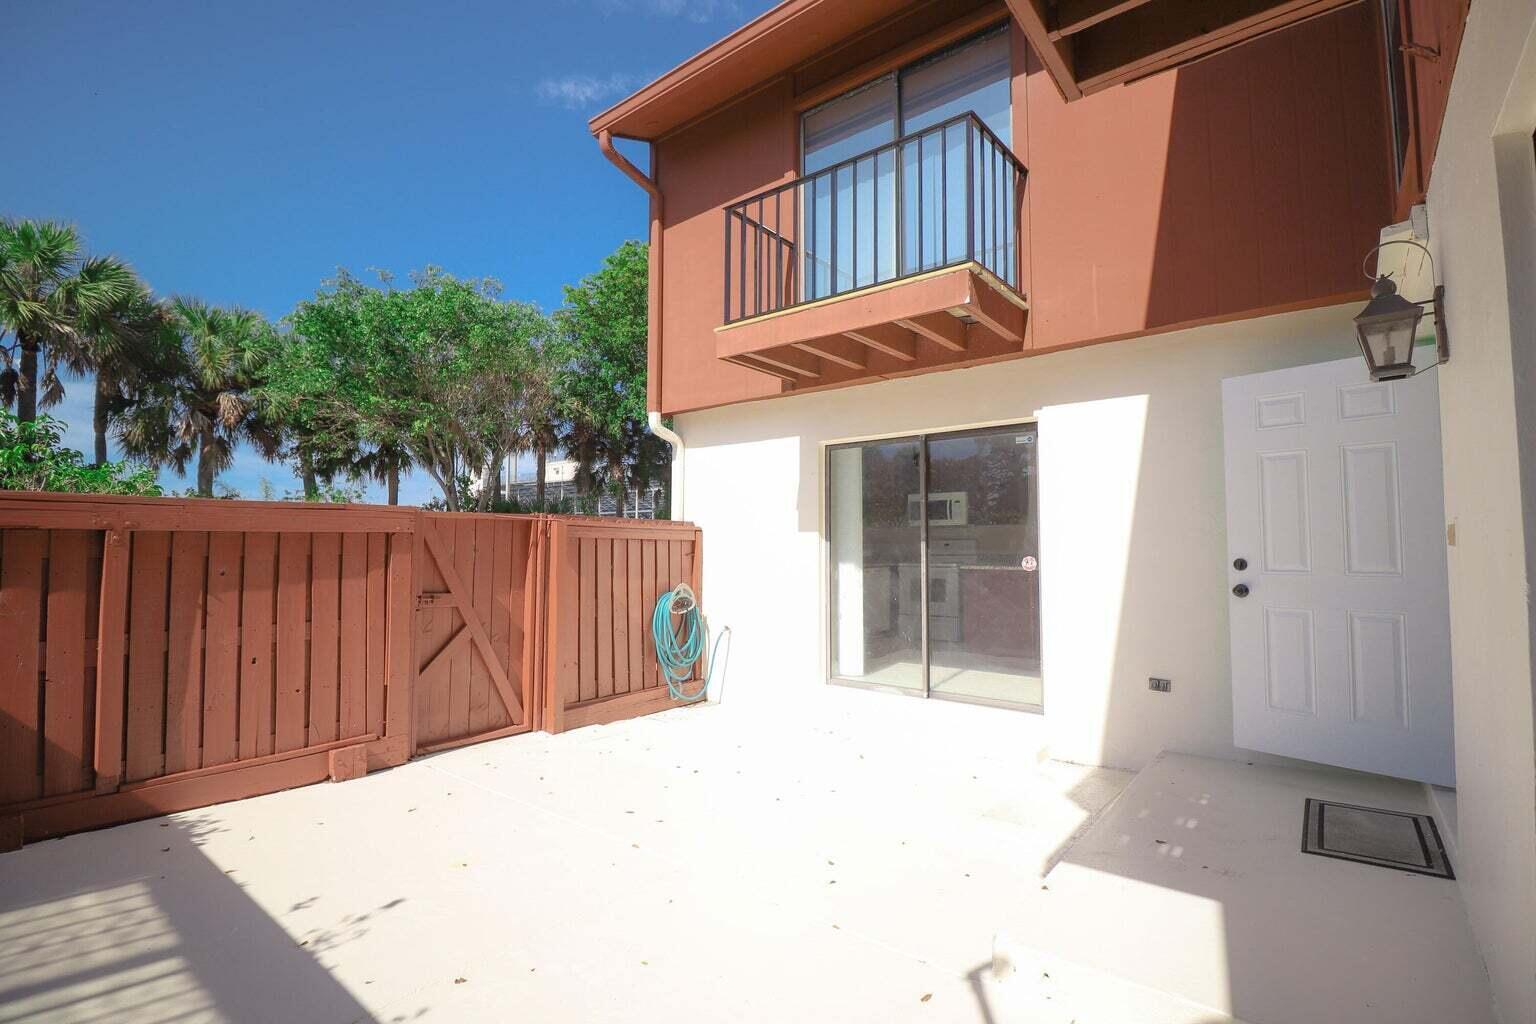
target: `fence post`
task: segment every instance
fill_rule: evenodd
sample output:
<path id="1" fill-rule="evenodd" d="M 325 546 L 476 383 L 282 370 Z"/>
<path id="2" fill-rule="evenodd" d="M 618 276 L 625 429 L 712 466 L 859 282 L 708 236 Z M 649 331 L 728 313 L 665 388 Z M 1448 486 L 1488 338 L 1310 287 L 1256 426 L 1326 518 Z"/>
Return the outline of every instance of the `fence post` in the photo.
<path id="1" fill-rule="evenodd" d="M 565 681 L 575 677 L 579 652 L 579 565 L 574 553 L 568 523 L 557 520 L 552 523 L 551 538 L 547 570 L 549 580 L 548 599 L 548 642 L 546 650 L 545 717 L 544 731 L 557 734 L 565 729 Z"/>
<path id="2" fill-rule="evenodd" d="M 414 553 L 417 517 L 412 517 L 413 529 L 409 534 L 396 533 L 389 536 L 387 610 L 386 691 L 384 733 L 379 767 L 398 765 L 407 761 L 413 753 L 412 726 L 414 715 L 414 681 L 416 665 L 414 646 L 415 629 L 414 625 L 417 584 Z"/>
<path id="3" fill-rule="evenodd" d="M 523 665 L 524 692 L 527 697 L 525 708 L 526 724 L 530 730 L 543 730 L 545 726 L 546 674 L 548 633 L 547 606 L 549 579 L 547 570 L 549 545 L 550 521 L 545 515 L 531 517 L 525 570 L 523 620 Z"/>
<path id="4" fill-rule="evenodd" d="M 105 535 L 101 579 L 98 637 L 94 764 L 96 776 L 95 791 L 100 794 L 115 792 L 119 788 L 122 771 L 125 654 L 130 557 L 130 534 L 123 529 L 108 529 Z"/>

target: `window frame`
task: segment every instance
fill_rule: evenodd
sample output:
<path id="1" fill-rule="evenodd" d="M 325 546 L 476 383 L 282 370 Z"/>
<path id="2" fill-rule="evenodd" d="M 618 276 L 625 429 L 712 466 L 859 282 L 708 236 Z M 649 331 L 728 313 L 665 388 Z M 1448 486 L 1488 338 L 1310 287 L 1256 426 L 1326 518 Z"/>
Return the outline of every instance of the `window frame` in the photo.
<path id="1" fill-rule="evenodd" d="M 1046 569 L 1037 570 L 1037 633 L 1040 650 L 1041 698 L 1038 704 L 1000 700 L 933 691 L 930 682 L 931 656 L 928 604 L 924 598 L 921 628 L 922 688 L 915 689 L 839 676 L 834 672 L 833 613 L 835 563 L 832 556 L 832 456 L 835 451 L 893 442 L 915 442 L 918 447 L 920 498 L 924 513 L 920 521 L 919 561 L 921 593 L 928 595 L 928 556 L 929 444 L 932 439 L 1025 429 L 1034 430 L 1038 447 L 1042 423 L 1037 415 L 1002 420 L 837 439 L 819 443 L 819 482 L 821 487 L 819 544 L 821 561 L 820 606 L 823 684 L 926 700 L 949 701 L 1044 716 L 1047 690 L 1044 602 Z M 1037 518 L 1043 505 L 1044 476 L 1036 476 Z M 1043 545 L 1043 522 L 1037 521 L 1037 539 Z"/>
<path id="2" fill-rule="evenodd" d="M 887 145 L 905 137 L 905 113 L 903 100 L 902 79 L 905 73 L 946 58 L 961 50 L 995 36 L 1010 37 L 1012 23 L 1005 20 L 1001 23 L 985 27 L 958 40 L 904 61 L 797 112 L 796 133 L 797 144 L 796 161 L 796 177 L 803 177 L 815 172 L 806 171 L 805 126 L 807 118 L 813 114 L 888 79 L 893 79 L 895 86 L 895 136 L 879 145 Z M 1016 153 L 1013 141 L 1014 100 L 1010 89 L 1008 109 L 1009 125 L 1008 149 Z M 1018 73 L 1010 43 L 1008 79 L 1010 83 Z"/>

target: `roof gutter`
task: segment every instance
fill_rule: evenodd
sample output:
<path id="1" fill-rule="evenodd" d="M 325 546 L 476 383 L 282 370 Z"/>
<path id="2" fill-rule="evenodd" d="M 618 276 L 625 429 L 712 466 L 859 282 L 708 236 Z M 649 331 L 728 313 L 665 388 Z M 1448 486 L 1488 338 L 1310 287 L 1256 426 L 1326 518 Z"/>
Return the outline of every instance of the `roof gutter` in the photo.
<path id="1" fill-rule="evenodd" d="M 607 159 L 648 194 L 650 202 L 650 229 L 648 251 L 647 356 L 647 418 L 650 431 L 670 445 L 673 453 L 672 466 L 671 513 L 674 518 L 682 518 L 684 443 L 680 436 L 662 424 L 660 411 L 662 355 L 660 342 L 661 326 L 663 247 L 663 196 L 654 179 L 644 174 L 614 147 L 611 131 L 602 128 L 596 135 L 599 147 Z"/>

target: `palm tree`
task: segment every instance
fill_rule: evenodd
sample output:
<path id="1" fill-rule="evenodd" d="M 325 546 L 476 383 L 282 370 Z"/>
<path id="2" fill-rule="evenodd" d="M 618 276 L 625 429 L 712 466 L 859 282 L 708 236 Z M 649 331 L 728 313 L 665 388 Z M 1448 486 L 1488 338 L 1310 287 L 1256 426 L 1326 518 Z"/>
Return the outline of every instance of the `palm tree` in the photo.
<path id="1" fill-rule="evenodd" d="M 399 505 L 399 488 L 401 475 L 414 465 L 409 451 L 402 443 L 376 442 L 357 462 L 357 470 L 371 479 L 386 484 L 387 501 L 388 505 Z"/>
<path id="2" fill-rule="evenodd" d="M 82 322 L 106 316 L 113 307 L 127 300 L 136 288 L 136 280 L 127 266 L 112 258 L 83 258 L 78 232 L 71 226 L 52 221 L 0 220 L 0 332 L 14 334 L 14 347 L 5 347 L 0 365 L 0 401 L 15 402 L 19 421 L 34 421 L 42 396 L 44 405 L 55 403 L 64 394 L 55 373 L 48 373 L 46 393 L 39 390 L 40 355 L 45 348 L 73 336 Z"/>
<path id="3" fill-rule="evenodd" d="M 575 480 L 578 499 L 595 499 L 603 484 L 602 473 L 609 463 L 608 455 L 610 439 L 606 433 L 584 417 L 574 416 L 563 422 L 559 442 L 566 455 L 576 462 Z"/>
<path id="4" fill-rule="evenodd" d="M 514 413 L 506 418 L 505 453 L 514 457 L 514 477 L 511 482 L 515 483 L 516 458 L 527 452 L 533 452 L 536 462 L 536 506 L 541 512 L 545 507 L 545 473 L 547 457 L 559 445 L 561 424 L 558 415 L 558 397 L 555 392 L 556 377 L 553 365 L 542 349 L 536 348 L 533 359 L 519 375 L 519 392 Z M 501 459 L 497 459 L 495 487 L 499 497 L 503 488 Z"/>
<path id="5" fill-rule="evenodd" d="M 535 493 L 538 509 L 543 512 L 546 507 L 546 469 L 548 456 L 558 450 L 559 436 L 559 424 L 551 417 L 545 417 L 529 425 L 530 429 L 530 447 L 535 456 L 536 472 Z"/>
<path id="6" fill-rule="evenodd" d="M 525 396 L 524 421 L 521 426 L 519 451 L 530 451 L 534 454 L 536 467 L 535 492 L 537 507 L 542 512 L 546 506 L 546 465 L 549 454 L 557 450 L 560 438 L 559 401 L 555 368 L 547 350 L 541 350 L 533 371 L 529 375 Z"/>
<path id="7" fill-rule="evenodd" d="M 170 302 L 165 329 L 170 333 L 167 364 L 159 380 L 146 383 L 126 417 L 119 433 L 126 450 L 156 466 L 170 465 L 182 474 L 190 463 L 196 462 L 196 495 L 212 498 L 215 476 L 230 464 L 238 444 L 251 441 L 266 458 L 274 458 L 279 450 L 280 434 L 260 416 L 250 392 L 270 339 L 270 326 L 256 313 L 242 309 L 212 307 L 198 300 L 178 298 Z"/>
<path id="8" fill-rule="evenodd" d="M 108 434 L 112 423 L 124 415 L 133 397 L 163 366 L 165 359 L 156 347 L 164 342 L 167 311 L 141 284 L 108 309 L 77 315 L 71 331 L 58 337 L 48 350 L 46 379 L 56 379 L 59 364 L 78 375 L 94 374 L 93 426 L 95 463 L 102 466 L 108 459 Z"/>

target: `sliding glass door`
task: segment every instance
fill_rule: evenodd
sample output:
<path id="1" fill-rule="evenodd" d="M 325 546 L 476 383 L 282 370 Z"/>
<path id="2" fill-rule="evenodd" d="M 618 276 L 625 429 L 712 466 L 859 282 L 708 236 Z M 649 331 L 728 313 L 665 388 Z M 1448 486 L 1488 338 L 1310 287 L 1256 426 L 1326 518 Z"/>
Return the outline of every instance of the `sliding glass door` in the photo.
<path id="1" fill-rule="evenodd" d="M 829 457 L 831 601 L 832 613 L 831 651 L 833 675 L 844 679 L 923 693 L 924 687 L 922 623 L 922 527 L 910 508 L 910 497 L 921 492 L 921 441 L 908 439 L 834 448 Z"/>
<path id="2" fill-rule="evenodd" d="M 937 436 L 928 440 L 928 541 L 929 687 L 937 695 L 1039 706 L 1042 702 L 1040 668 L 1035 425 L 993 431 Z"/>
<path id="3" fill-rule="evenodd" d="M 1043 703 L 1040 663 L 1038 539 L 1037 428 L 1033 424 L 833 447 L 828 456 L 829 595 L 832 677 L 841 681 L 891 688 L 927 696 L 1036 708 Z"/>

